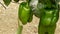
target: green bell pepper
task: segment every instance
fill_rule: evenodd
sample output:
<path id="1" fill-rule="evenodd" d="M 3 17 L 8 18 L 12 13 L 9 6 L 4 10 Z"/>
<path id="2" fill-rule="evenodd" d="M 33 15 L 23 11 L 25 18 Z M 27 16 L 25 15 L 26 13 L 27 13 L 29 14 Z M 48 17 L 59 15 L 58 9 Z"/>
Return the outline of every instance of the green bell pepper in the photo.
<path id="1" fill-rule="evenodd" d="M 26 23 L 32 21 L 33 15 L 31 10 L 32 10 L 29 5 L 30 4 L 26 2 L 22 2 L 19 7 L 18 16 L 22 23 L 22 24 L 26 25 L 24 24 L 28 24 Z"/>
<path id="2" fill-rule="evenodd" d="M 56 0 L 39 0 L 38 5 L 39 3 L 41 7 L 39 7 L 38 7 L 40 11 L 40 20 L 38 28 L 38 34 L 54 34 L 56 28 L 56 24 L 59 18 L 59 12 L 58 8 L 59 8 L 57 3 Z M 41 5 L 42 5 L 43 6 L 41 6 Z"/>

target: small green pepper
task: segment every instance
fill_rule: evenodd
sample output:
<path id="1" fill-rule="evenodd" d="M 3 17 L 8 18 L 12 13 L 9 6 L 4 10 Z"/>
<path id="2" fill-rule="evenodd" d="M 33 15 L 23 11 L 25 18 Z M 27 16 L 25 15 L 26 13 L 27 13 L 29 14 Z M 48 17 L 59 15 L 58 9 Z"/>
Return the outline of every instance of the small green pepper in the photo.
<path id="1" fill-rule="evenodd" d="M 26 23 L 32 21 L 32 17 L 33 19 L 32 15 L 33 15 L 31 10 L 32 10 L 27 2 L 22 2 L 19 7 L 19 9 L 18 16 L 22 23 L 23 24 L 28 24 Z"/>

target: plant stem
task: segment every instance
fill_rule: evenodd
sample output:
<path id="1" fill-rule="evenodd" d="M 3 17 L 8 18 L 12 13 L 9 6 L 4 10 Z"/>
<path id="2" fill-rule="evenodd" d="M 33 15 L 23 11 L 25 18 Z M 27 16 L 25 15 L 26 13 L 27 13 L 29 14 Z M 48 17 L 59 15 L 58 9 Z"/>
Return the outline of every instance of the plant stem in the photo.
<path id="1" fill-rule="evenodd" d="M 19 18 L 18 21 L 18 26 L 17 33 L 15 34 L 22 34 L 23 26 L 24 25 L 21 25 L 20 21 L 19 23 Z"/>
<path id="2" fill-rule="evenodd" d="M 6 7 L 0 2 L 0 3 L 6 10 Z"/>

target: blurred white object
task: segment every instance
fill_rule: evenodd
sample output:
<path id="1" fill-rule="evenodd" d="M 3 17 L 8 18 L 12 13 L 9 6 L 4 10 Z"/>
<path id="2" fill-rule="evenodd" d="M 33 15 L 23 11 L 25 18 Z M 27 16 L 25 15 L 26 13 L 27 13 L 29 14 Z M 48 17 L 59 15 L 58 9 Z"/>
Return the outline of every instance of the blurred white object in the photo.
<path id="1" fill-rule="evenodd" d="M 37 6 L 38 0 L 31 0 L 30 5 L 34 7 Z"/>

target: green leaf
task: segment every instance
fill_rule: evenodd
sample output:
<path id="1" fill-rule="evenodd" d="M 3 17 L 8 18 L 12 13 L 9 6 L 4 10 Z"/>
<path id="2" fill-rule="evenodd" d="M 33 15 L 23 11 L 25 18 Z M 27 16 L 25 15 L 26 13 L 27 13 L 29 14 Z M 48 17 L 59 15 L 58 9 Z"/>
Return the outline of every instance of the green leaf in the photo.
<path id="1" fill-rule="evenodd" d="M 9 5 L 12 0 L 3 0 L 4 3 L 7 7 Z"/>
<path id="2" fill-rule="evenodd" d="M 19 0 L 14 0 L 15 2 L 19 2 Z"/>

